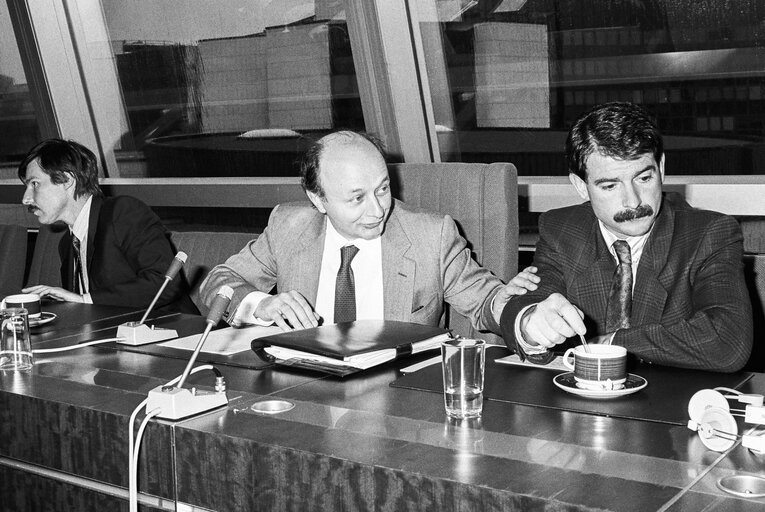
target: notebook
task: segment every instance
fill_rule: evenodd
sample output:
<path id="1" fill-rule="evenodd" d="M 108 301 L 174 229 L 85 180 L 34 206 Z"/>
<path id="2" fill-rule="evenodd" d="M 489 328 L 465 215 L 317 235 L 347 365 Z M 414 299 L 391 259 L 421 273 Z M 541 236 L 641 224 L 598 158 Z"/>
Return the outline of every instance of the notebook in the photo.
<path id="1" fill-rule="evenodd" d="M 362 320 L 353 322 L 325 325 L 314 328 L 290 331 L 253 340 L 251 347 L 253 351 L 265 360 L 288 366 L 303 368 L 343 376 L 373 367 L 408 355 L 438 348 L 442 342 L 451 338 L 450 332 L 442 328 L 406 322 L 382 320 Z"/>

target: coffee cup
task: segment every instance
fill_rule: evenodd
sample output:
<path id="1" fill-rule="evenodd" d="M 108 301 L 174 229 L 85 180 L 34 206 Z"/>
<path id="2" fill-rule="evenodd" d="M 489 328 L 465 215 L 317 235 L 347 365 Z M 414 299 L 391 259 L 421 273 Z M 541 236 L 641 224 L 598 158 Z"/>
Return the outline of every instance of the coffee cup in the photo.
<path id="1" fill-rule="evenodd" d="M 565 367 L 573 371 L 577 387 L 590 390 L 612 390 L 623 389 L 627 375 L 626 369 L 627 351 L 623 346 L 595 344 L 590 344 L 586 346 L 582 345 L 567 350 L 563 356 L 563 363 Z"/>
<path id="2" fill-rule="evenodd" d="M 28 316 L 30 319 L 39 318 L 41 314 L 41 300 L 39 295 L 29 293 L 31 294 L 18 294 L 5 297 L 0 304 L 3 309 L 10 308 L 22 308 L 28 310 Z"/>

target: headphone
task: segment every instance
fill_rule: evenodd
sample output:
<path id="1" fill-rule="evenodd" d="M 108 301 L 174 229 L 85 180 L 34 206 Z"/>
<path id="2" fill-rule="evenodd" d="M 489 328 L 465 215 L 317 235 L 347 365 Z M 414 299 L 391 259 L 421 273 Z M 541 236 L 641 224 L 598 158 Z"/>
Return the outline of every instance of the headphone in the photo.
<path id="1" fill-rule="evenodd" d="M 765 424 L 765 406 L 763 406 L 763 395 L 753 394 L 745 394 L 729 388 L 719 387 L 717 388 L 700 390 L 692 396 L 688 404 L 689 420 L 687 426 L 690 430 L 697 431 L 702 442 L 709 450 L 720 452 L 730 450 L 740 438 L 741 444 L 752 451 L 761 454 L 765 454 L 765 431 L 756 432 L 758 427 Z M 756 425 L 742 435 L 738 435 L 738 427 L 734 416 L 743 417 L 745 422 Z M 729 400 L 745 405 L 744 409 L 730 409 Z"/>

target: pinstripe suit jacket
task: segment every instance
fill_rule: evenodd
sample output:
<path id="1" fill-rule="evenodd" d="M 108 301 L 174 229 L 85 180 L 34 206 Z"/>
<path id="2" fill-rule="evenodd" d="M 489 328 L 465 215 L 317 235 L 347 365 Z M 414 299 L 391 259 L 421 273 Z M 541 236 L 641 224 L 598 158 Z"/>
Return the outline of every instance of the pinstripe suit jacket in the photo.
<path id="1" fill-rule="evenodd" d="M 444 324 L 444 301 L 468 318 L 476 329 L 500 332 L 491 312 L 491 301 L 502 285 L 500 280 L 473 260 L 451 217 L 407 208 L 404 203 L 395 200 L 382 237 L 383 295 L 385 319 L 435 325 Z M 326 217 L 306 202 L 281 204 L 274 209 L 263 234 L 225 262 L 212 270 L 200 288 L 200 295 L 206 305 L 210 305 L 218 289 L 223 285 L 231 286 L 235 291 L 228 311 L 234 311 L 245 296 L 255 290 L 269 293 L 274 287 L 281 291 L 295 290 L 302 294 L 313 307 L 316 301 L 326 228 Z M 356 276 L 357 283 L 364 278 Z"/>
<path id="2" fill-rule="evenodd" d="M 743 246 L 741 231 L 734 218 L 715 212 L 693 209 L 677 194 L 665 194 L 659 215 L 646 243 L 637 272 L 633 295 L 631 328 L 618 331 L 613 341 L 644 360 L 672 366 L 731 372 L 742 368 L 750 355 L 752 343 L 752 320 L 751 307 L 744 281 L 742 260 Z M 606 306 L 615 264 L 603 238 L 596 218 L 589 203 L 546 212 L 539 220 L 540 236 L 535 255 L 541 281 L 539 289 L 511 300 L 503 312 L 501 323 L 506 343 L 514 349 L 514 322 L 519 311 L 524 307 L 538 302 L 555 292 L 560 293 L 584 312 L 589 336 L 605 334 Z"/>

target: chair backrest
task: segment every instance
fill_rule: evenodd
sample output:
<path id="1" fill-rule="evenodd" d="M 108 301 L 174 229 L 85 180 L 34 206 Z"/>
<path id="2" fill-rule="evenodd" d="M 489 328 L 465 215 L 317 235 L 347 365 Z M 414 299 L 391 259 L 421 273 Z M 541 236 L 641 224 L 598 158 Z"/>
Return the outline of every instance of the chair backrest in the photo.
<path id="1" fill-rule="evenodd" d="M 67 228 L 65 226 L 51 225 L 40 225 L 36 239 L 32 259 L 29 270 L 29 275 L 27 279 L 27 286 L 32 285 L 42 284 L 61 287 L 61 261 L 58 250 L 59 243 Z"/>
<path id="2" fill-rule="evenodd" d="M 452 216 L 466 240 L 476 261 L 506 282 L 518 272 L 518 210 L 517 169 L 510 163 L 479 164 L 463 163 L 428 163 L 424 164 L 394 164 L 390 166 L 393 195 L 410 205 Z M 448 326 L 463 336 L 480 337 L 491 343 L 502 344 L 501 338 L 488 333 L 479 333 L 472 328 L 468 319 L 453 312 L 449 312 Z"/>
<path id="3" fill-rule="evenodd" d="M 750 254 L 744 253 L 744 266 L 745 280 L 752 306 L 753 320 L 753 346 L 752 353 L 745 369 L 751 371 L 761 372 L 765 371 L 765 254 Z"/>
<path id="4" fill-rule="evenodd" d="M 26 264 L 27 252 L 27 231 L 26 227 L 19 225 L 10 225 L 0 224 L 0 264 L 0 298 L 12 294 L 20 293 L 23 283 Z"/>
<path id="5" fill-rule="evenodd" d="M 231 256 L 239 252 L 251 241 L 259 236 L 255 233 L 233 232 L 173 231 L 170 236 L 176 250 L 185 252 L 188 257 L 183 271 L 191 290 L 191 299 L 200 311 L 206 315 L 207 309 L 201 302 L 199 295 L 199 287 L 211 269 L 216 265 L 224 262 Z"/>

